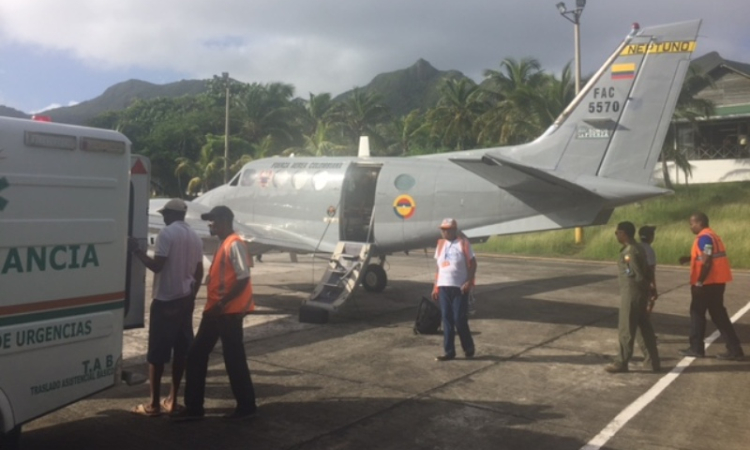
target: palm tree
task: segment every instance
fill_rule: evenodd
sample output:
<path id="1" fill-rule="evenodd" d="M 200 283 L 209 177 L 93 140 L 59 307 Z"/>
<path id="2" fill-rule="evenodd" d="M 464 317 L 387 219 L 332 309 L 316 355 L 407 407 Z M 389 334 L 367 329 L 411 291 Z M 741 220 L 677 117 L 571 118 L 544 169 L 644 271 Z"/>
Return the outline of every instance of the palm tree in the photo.
<path id="1" fill-rule="evenodd" d="M 189 195 L 195 195 L 201 192 L 206 192 L 210 189 L 220 184 L 223 174 L 223 169 L 224 157 L 219 155 L 216 149 L 217 147 L 216 143 L 220 141 L 223 149 L 223 137 L 215 136 L 207 136 L 207 143 L 201 147 L 198 161 L 185 157 L 178 157 L 176 160 L 177 166 L 175 169 L 175 174 L 178 178 L 182 175 L 186 175 L 190 177 L 186 190 Z"/>
<path id="2" fill-rule="evenodd" d="M 249 142 L 256 144 L 269 135 L 273 136 L 273 142 L 278 146 L 272 153 L 301 139 L 301 132 L 296 125 L 298 121 L 299 109 L 293 102 L 294 88 L 291 84 L 273 83 L 263 85 L 255 83 L 244 86 L 238 97 L 239 135 Z"/>
<path id="3" fill-rule="evenodd" d="M 334 125 L 341 126 L 344 139 L 355 149 L 358 144 L 360 136 L 369 136 L 371 145 L 376 148 L 384 148 L 384 141 L 377 130 L 377 125 L 385 122 L 391 116 L 388 107 L 381 103 L 381 99 L 379 95 L 369 93 L 357 87 L 343 102 L 337 104 L 331 112 L 331 119 Z"/>
<path id="4" fill-rule="evenodd" d="M 425 121 L 424 117 L 419 110 L 414 110 L 405 116 L 395 118 L 389 123 L 384 125 L 382 135 L 387 136 L 388 141 L 392 143 L 387 146 L 387 154 L 394 155 L 405 156 L 411 154 L 412 148 L 415 144 L 423 147 L 428 136 L 430 124 Z"/>
<path id="5" fill-rule="evenodd" d="M 303 136 L 304 142 L 301 146 L 289 147 L 282 153 L 286 155 L 299 154 L 313 156 L 325 156 L 344 155 L 350 147 L 345 145 L 341 145 L 329 139 L 331 126 L 321 121 L 317 126 L 313 134 Z"/>
<path id="6" fill-rule="evenodd" d="M 466 78 L 458 79 L 448 79 L 444 80 L 439 90 L 441 96 L 436 107 L 428 112 L 428 121 L 431 122 L 432 134 L 438 137 L 444 146 L 458 150 L 467 149 L 477 144 L 477 135 L 475 131 L 475 126 L 479 118 L 487 109 L 487 103 L 483 100 L 479 87 L 472 81 Z"/>
<path id="7" fill-rule="evenodd" d="M 483 96 L 494 105 L 482 119 L 480 138 L 483 142 L 492 142 L 506 145 L 523 143 L 535 138 L 544 128 L 543 124 L 545 120 L 543 93 L 545 84 L 549 82 L 549 77 L 545 76 L 538 61 L 532 58 L 525 58 L 519 61 L 513 58 L 507 58 L 500 63 L 500 70 L 485 70 L 484 75 L 486 81 L 483 86 Z"/>
<path id="8" fill-rule="evenodd" d="M 304 128 L 304 134 L 310 135 L 315 133 L 317 127 L 321 124 L 327 124 L 331 123 L 334 104 L 330 93 L 323 93 L 317 95 L 310 93 L 309 98 L 303 105 L 304 112 L 301 116 L 301 124 Z"/>
<path id="9" fill-rule="evenodd" d="M 662 172 L 665 185 L 669 190 L 673 188 L 668 168 L 668 161 L 673 160 L 675 164 L 685 174 L 686 179 L 692 175 L 692 169 L 685 148 L 679 147 L 677 139 L 678 125 L 686 123 L 692 130 L 695 135 L 699 135 L 698 119 L 708 117 L 714 114 L 714 103 L 709 100 L 695 97 L 705 86 L 714 86 L 713 80 L 706 74 L 699 73 L 695 68 L 690 66 L 677 101 L 673 118 L 662 148 Z"/>
<path id="10" fill-rule="evenodd" d="M 575 97 L 575 85 L 570 62 L 564 66 L 559 81 L 554 75 L 548 74 L 543 74 L 542 88 L 540 94 L 537 98 L 535 108 L 539 115 L 540 124 L 544 130 L 553 123 L 555 119 L 559 116 Z"/>

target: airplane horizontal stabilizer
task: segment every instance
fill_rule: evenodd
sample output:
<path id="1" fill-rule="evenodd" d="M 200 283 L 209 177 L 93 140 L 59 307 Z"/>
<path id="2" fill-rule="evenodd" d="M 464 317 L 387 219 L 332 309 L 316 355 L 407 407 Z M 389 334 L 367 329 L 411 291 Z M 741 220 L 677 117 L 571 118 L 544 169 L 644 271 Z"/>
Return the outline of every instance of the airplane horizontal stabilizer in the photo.
<path id="1" fill-rule="evenodd" d="M 590 194 L 587 190 L 546 170 L 522 164 L 501 156 L 488 154 L 479 159 L 451 159 L 451 161 L 483 178 L 501 188 L 511 192 L 516 191 L 530 193 L 559 193 L 561 189 L 570 191 L 577 194 Z"/>
<path id="2" fill-rule="evenodd" d="M 608 208 L 626 204 L 645 199 L 673 193 L 672 191 L 651 185 L 635 183 L 590 175 L 580 175 L 573 181 L 551 171 L 525 165 L 497 155 L 485 155 L 480 159 L 452 159 L 451 161 L 472 172 L 503 189 L 513 194 L 559 194 L 563 191 L 567 191 L 572 195 L 601 199 Z"/>

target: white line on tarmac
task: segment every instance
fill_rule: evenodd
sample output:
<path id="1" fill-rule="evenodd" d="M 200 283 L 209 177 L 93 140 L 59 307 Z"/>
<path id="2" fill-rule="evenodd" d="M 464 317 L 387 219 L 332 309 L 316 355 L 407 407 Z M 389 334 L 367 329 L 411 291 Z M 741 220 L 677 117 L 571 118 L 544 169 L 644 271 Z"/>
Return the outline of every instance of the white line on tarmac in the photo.
<path id="1" fill-rule="evenodd" d="M 580 450 L 599 450 L 622 428 L 634 417 L 649 404 L 671 384 L 695 359 L 694 357 L 684 357 L 668 374 L 663 377 L 645 393 L 628 406 L 619 414 L 596 436 L 584 446 Z M 742 317 L 750 308 L 750 301 L 731 318 L 733 324 Z M 705 348 L 707 348 L 721 335 L 717 329 L 709 337 L 705 342 Z"/>

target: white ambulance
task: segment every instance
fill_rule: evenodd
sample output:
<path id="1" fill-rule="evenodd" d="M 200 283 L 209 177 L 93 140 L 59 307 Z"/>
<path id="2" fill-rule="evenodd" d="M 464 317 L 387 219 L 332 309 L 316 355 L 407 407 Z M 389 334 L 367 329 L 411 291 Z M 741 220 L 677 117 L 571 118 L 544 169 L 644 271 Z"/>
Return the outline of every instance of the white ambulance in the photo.
<path id="1" fill-rule="evenodd" d="M 128 234 L 140 239 L 146 245 L 150 162 L 145 157 L 131 156 L 129 139 L 114 131 L 19 119 L 0 118 L 0 448 L 17 445 L 21 424 L 112 386 L 120 380 L 123 333 L 124 328 L 143 326 L 145 271 L 142 264 L 131 264 L 126 247 Z"/>

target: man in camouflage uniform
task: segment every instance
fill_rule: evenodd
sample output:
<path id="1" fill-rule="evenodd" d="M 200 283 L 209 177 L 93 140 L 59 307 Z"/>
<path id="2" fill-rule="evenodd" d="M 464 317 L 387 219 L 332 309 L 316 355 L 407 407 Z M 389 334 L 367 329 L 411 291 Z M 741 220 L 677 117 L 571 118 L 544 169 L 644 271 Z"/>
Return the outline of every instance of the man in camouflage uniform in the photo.
<path id="1" fill-rule="evenodd" d="M 660 371 L 660 364 L 654 331 L 647 310 L 652 279 L 643 247 L 635 241 L 635 226 L 630 222 L 620 222 L 617 227 L 615 234 L 619 243 L 623 245 L 618 258 L 618 274 L 620 290 L 619 329 L 619 352 L 613 363 L 604 368 L 608 373 L 622 373 L 628 371 L 628 363 L 632 356 L 636 332 L 639 328 L 643 337 L 645 353 L 644 366 L 655 372 Z"/>

